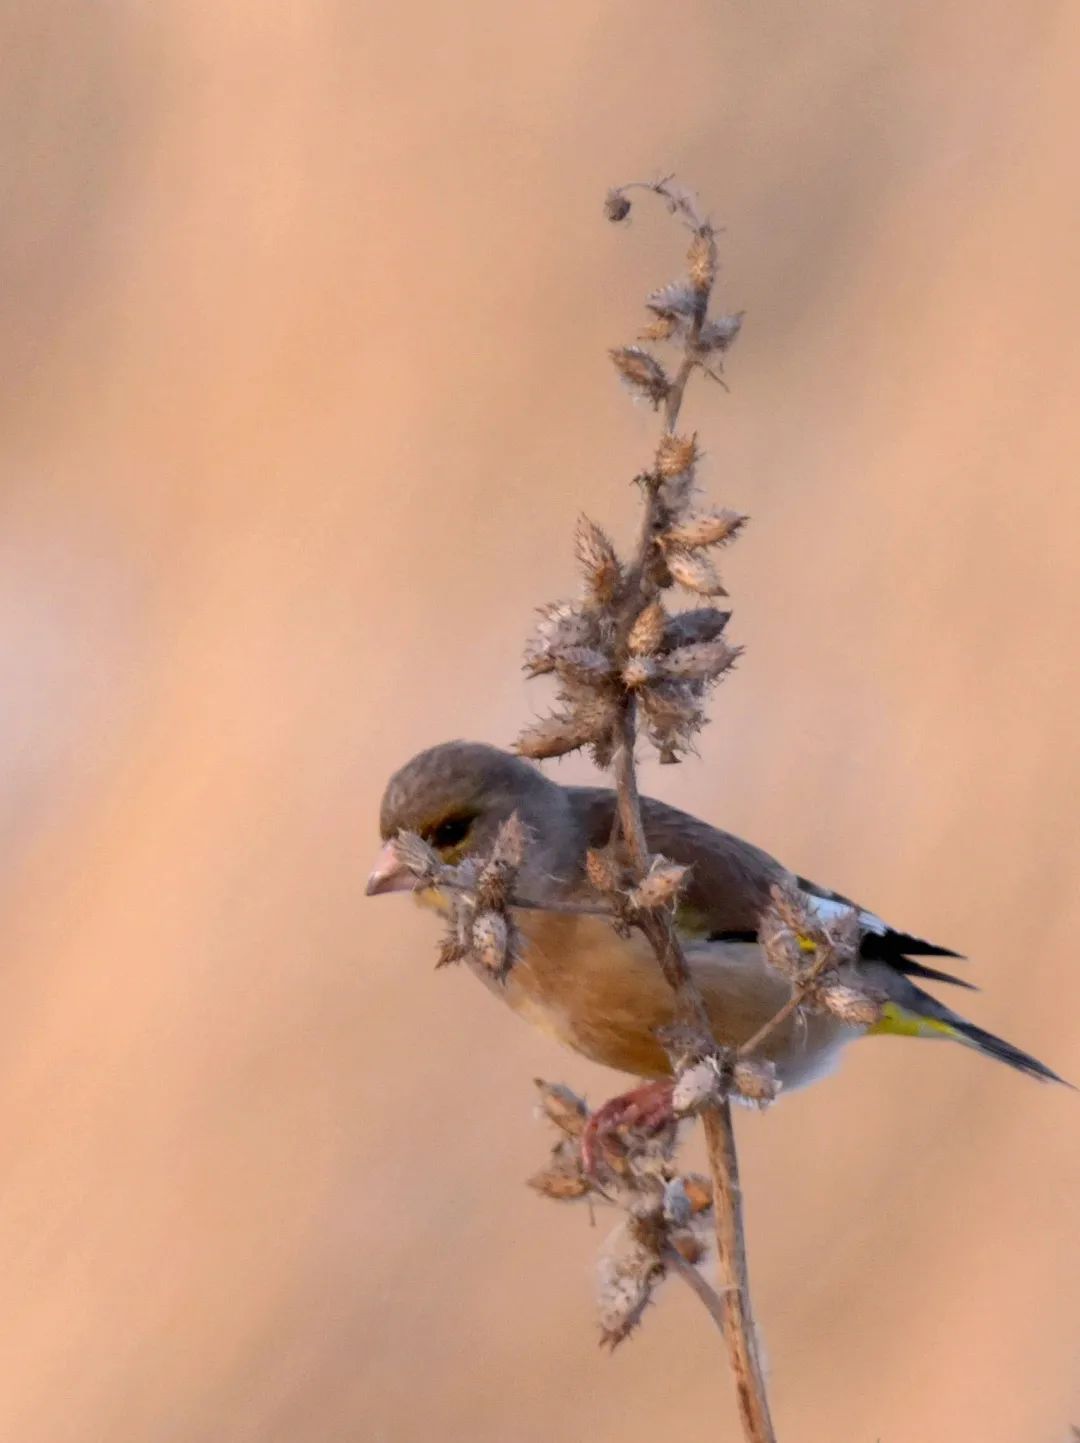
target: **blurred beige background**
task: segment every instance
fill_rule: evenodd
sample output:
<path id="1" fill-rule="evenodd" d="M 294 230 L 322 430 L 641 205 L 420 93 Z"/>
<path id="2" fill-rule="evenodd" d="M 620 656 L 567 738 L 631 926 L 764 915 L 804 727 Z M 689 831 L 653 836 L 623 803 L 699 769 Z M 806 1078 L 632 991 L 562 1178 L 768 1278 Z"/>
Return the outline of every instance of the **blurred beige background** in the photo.
<path id="1" fill-rule="evenodd" d="M 516 670 L 532 606 L 572 586 L 569 534 L 579 507 L 631 535 L 634 474 L 655 430 L 609 375 L 604 347 L 633 337 L 642 292 L 675 272 L 678 244 L 667 221 L 643 206 L 626 229 L 604 226 L 599 203 L 610 182 L 677 169 L 726 221 L 724 300 L 750 313 L 728 371 L 733 394 L 697 389 L 689 413 L 707 441 L 714 494 L 755 518 L 726 567 L 747 660 L 720 696 L 700 765 L 646 772 L 648 784 L 772 848 L 797 867 L 972 955 L 984 990 L 971 1014 L 1080 1079 L 1077 708 L 1080 193 L 1076 167 L 1078 12 L 1070 3 L 704 3 L 416 4 L 9 1 L 0 12 L 0 415 L 0 585 L 3 964 L 0 970 L 0 1439 L 29 1443 L 630 1443 L 737 1436 L 717 1340 L 674 1287 L 635 1342 L 610 1360 L 595 1349 L 588 1219 L 525 1193 L 547 1141 L 530 1114 L 532 1074 L 556 1075 L 600 1098 L 621 1081 L 556 1050 L 492 1004 L 468 975 L 432 974 L 433 926 L 400 899 L 363 899 L 383 778 L 417 747 L 456 734 L 504 742 L 544 699 Z M 885 1040 L 856 1048 L 835 1080 L 741 1123 L 756 1285 L 784 1443 L 1061 1443 L 1080 1414 L 1079 1104 L 959 1050 Z"/>

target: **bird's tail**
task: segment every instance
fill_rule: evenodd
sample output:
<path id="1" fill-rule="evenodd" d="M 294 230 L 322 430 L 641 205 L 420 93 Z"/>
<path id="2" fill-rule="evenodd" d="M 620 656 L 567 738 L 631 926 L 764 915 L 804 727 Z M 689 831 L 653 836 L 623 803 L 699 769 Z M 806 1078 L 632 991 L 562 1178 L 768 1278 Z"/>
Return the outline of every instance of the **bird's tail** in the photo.
<path id="1" fill-rule="evenodd" d="M 870 1030 L 878 1035 L 891 1035 L 946 1038 L 959 1042 L 1041 1081 L 1052 1081 L 1071 1086 L 1064 1079 L 1039 1060 L 991 1033 L 962 1018 L 913 985 L 906 1003 L 891 1001 L 885 1004 L 882 1017 Z"/>

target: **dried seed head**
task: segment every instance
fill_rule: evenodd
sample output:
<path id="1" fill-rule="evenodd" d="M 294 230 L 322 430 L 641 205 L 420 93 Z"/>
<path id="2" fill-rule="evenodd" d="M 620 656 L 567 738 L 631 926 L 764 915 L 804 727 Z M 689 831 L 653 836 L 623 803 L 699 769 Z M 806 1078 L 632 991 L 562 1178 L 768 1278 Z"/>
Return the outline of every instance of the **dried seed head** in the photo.
<path id="1" fill-rule="evenodd" d="M 698 458 L 696 435 L 685 437 L 666 432 L 661 439 L 657 451 L 656 462 L 658 473 L 666 480 L 692 470 Z"/>
<path id="2" fill-rule="evenodd" d="M 635 690 L 646 685 L 655 680 L 660 673 L 660 669 L 657 663 L 653 658 L 645 656 L 633 656 L 622 670 L 622 679 L 625 686 L 630 690 Z"/>
<path id="3" fill-rule="evenodd" d="M 531 675 L 537 675 L 555 670 L 555 652 L 569 648 L 594 645 L 597 634 L 597 622 L 594 614 L 585 612 L 579 604 L 570 602 L 555 602 L 539 608 L 540 619 L 526 649 L 525 669 Z"/>
<path id="4" fill-rule="evenodd" d="M 638 334 L 638 339 L 651 342 L 671 340 L 679 329 L 679 323 L 674 317 L 666 316 L 657 316 L 645 325 Z"/>
<path id="5" fill-rule="evenodd" d="M 572 1160 L 556 1156 L 548 1165 L 528 1178 L 527 1185 L 545 1197 L 561 1201 L 578 1199 L 589 1193 L 591 1186 L 579 1165 L 575 1166 Z"/>
<path id="6" fill-rule="evenodd" d="M 738 313 L 712 318 L 704 323 L 698 335 L 698 346 L 701 351 L 721 354 L 727 351 L 738 337 L 745 312 Z"/>
<path id="7" fill-rule="evenodd" d="M 662 645 L 667 618 L 662 604 L 654 599 L 639 614 L 630 630 L 627 641 L 629 651 L 636 656 L 646 656 L 657 652 Z"/>
<path id="8" fill-rule="evenodd" d="M 555 669 L 563 679 L 585 685 L 601 685 L 611 679 L 613 675 L 612 663 L 604 654 L 593 649 L 584 647 L 567 647 L 559 650 L 555 655 Z"/>
<path id="9" fill-rule="evenodd" d="M 584 1100 L 563 1084 L 552 1084 L 538 1078 L 534 1082 L 538 1091 L 538 1107 L 543 1116 L 565 1134 L 574 1138 L 581 1136 L 588 1118 L 588 1110 Z"/>
<path id="10" fill-rule="evenodd" d="M 644 688 L 638 693 L 650 738 L 660 751 L 662 760 L 688 748 L 694 735 L 705 725 L 706 719 L 701 705 L 700 688 L 696 683 L 671 683 Z"/>
<path id="11" fill-rule="evenodd" d="M 534 760 L 541 760 L 563 756 L 582 747 L 599 742 L 604 734 L 595 717 L 581 715 L 577 710 L 572 713 L 560 713 L 539 719 L 523 729 L 512 748 L 519 755 Z"/>
<path id="12" fill-rule="evenodd" d="M 715 280 L 717 268 L 717 251 L 714 232 L 707 222 L 697 230 L 691 242 L 687 257 L 690 282 L 696 291 L 707 297 Z"/>
<path id="13" fill-rule="evenodd" d="M 436 969 L 459 963 L 469 955 L 470 949 L 465 945 L 454 935 L 450 933 L 443 937 L 440 942 L 435 965 Z"/>
<path id="14" fill-rule="evenodd" d="M 684 884 L 689 868 L 673 863 L 662 857 L 656 855 L 652 860 L 647 875 L 629 892 L 628 901 L 635 910 L 654 910 L 668 905 L 675 900 Z"/>
<path id="15" fill-rule="evenodd" d="M 597 1298 L 602 1345 L 613 1348 L 626 1339 L 640 1321 L 657 1285 L 663 1278 L 663 1267 L 657 1252 L 645 1242 L 628 1222 L 617 1227 L 607 1240 L 599 1261 Z"/>
<path id="16" fill-rule="evenodd" d="M 732 1082 L 733 1090 L 739 1097 L 763 1107 L 774 1101 L 780 1088 L 775 1065 L 768 1060 L 747 1058 L 738 1060 L 734 1065 Z"/>
<path id="17" fill-rule="evenodd" d="M 655 409 L 666 399 L 670 389 L 670 381 L 660 363 L 647 351 L 638 346 L 613 348 L 609 353 L 624 382 L 634 393 L 648 399 Z"/>
<path id="18" fill-rule="evenodd" d="M 588 849 L 586 853 L 586 874 L 591 887 L 604 894 L 610 894 L 618 891 L 623 886 L 623 870 L 611 852 L 607 850 Z"/>
<path id="19" fill-rule="evenodd" d="M 847 1024 L 855 1026 L 872 1026 L 880 1020 L 883 1012 L 882 1000 L 861 988 L 828 978 L 816 991 L 821 1004 L 831 1014 Z"/>
<path id="20" fill-rule="evenodd" d="M 668 542 L 687 549 L 726 544 L 736 538 L 748 518 L 732 510 L 726 509 L 721 511 L 689 515 L 669 527 L 664 536 Z"/>
<path id="21" fill-rule="evenodd" d="M 715 596 L 726 596 L 727 594 L 711 561 L 705 556 L 670 547 L 665 554 L 668 567 L 675 580 L 686 589 L 702 595 Z"/>
<path id="22" fill-rule="evenodd" d="M 684 679 L 697 679 L 708 682 L 714 681 L 730 669 L 741 653 L 741 648 L 731 646 L 721 638 L 711 642 L 695 643 L 675 649 L 665 654 L 662 660 L 663 669 L 669 677 Z"/>
<path id="23" fill-rule="evenodd" d="M 474 918 L 471 932 L 472 954 L 487 969 L 498 976 L 503 976 L 508 970 L 511 962 L 509 929 L 505 915 L 495 911 L 480 911 Z"/>
<path id="24" fill-rule="evenodd" d="M 663 649 L 672 650 L 684 646 L 713 641 L 720 637 L 731 617 L 731 612 L 705 607 L 683 612 L 671 617 L 667 624 L 663 641 Z"/>
<path id="25" fill-rule="evenodd" d="M 696 1114 L 703 1107 L 719 1099 L 722 1095 L 720 1079 L 716 1066 L 711 1059 L 706 1058 L 693 1063 L 678 1074 L 672 1096 L 672 1109 L 678 1117 Z"/>
<path id="26" fill-rule="evenodd" d="M 660 317 L 672 320 L 691 320 L 696 313 L 700 301 L 693 288 L 683 282 L 676 282 L 653 291 L 647 298 L 646 307 Z"/>
<path id="27" fill-rule="evenodd" d="M 583 572 L 587 587 L 592 598 L 603 605 L 610 602 L 616 593 L 621 577 L 621 568 L 613 546 L 606 534 L 587 517 L 581 516 L 578 521 L 575 537 L 576 556 Z"/>
<path id="28" fill-rule="evenodd" d="M 604 215 L 612 223 L 622 222 L 629 215 L 631 208 L 631 202 L 622 191 L 616 188 L 612 188 L 607 192 L 604 203 Z"/>

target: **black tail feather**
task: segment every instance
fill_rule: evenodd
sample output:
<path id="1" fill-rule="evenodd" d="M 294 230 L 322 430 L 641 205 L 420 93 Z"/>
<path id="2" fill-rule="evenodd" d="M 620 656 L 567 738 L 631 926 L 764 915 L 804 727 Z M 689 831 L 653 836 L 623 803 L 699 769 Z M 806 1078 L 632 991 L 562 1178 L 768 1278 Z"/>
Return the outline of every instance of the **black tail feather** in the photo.
<path id="1" fill-rule="evenodd" d="M 951 1024 L 963 1039 L 979 1051 L 1041 1081 L 1051 1081 L 1072 1087 L 1066 1080 L 1037 1059 L 991 1033 L 967 1021 L 953 1018 Z"/>

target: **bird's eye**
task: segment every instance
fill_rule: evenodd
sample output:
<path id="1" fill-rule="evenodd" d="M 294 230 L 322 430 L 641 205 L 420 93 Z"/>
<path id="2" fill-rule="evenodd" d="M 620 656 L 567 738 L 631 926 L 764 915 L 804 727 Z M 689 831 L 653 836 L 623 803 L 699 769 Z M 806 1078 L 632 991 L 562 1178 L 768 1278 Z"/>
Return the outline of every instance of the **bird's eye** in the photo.
<path id="1" fill-rule="evenodd" d="M 455 847 L 464 841 L 470 828 L 472 819 L 466 816 L 455 816 L 446 819 L 432 830 L 430 839 L 433 846 L 441 850 Z"/>

